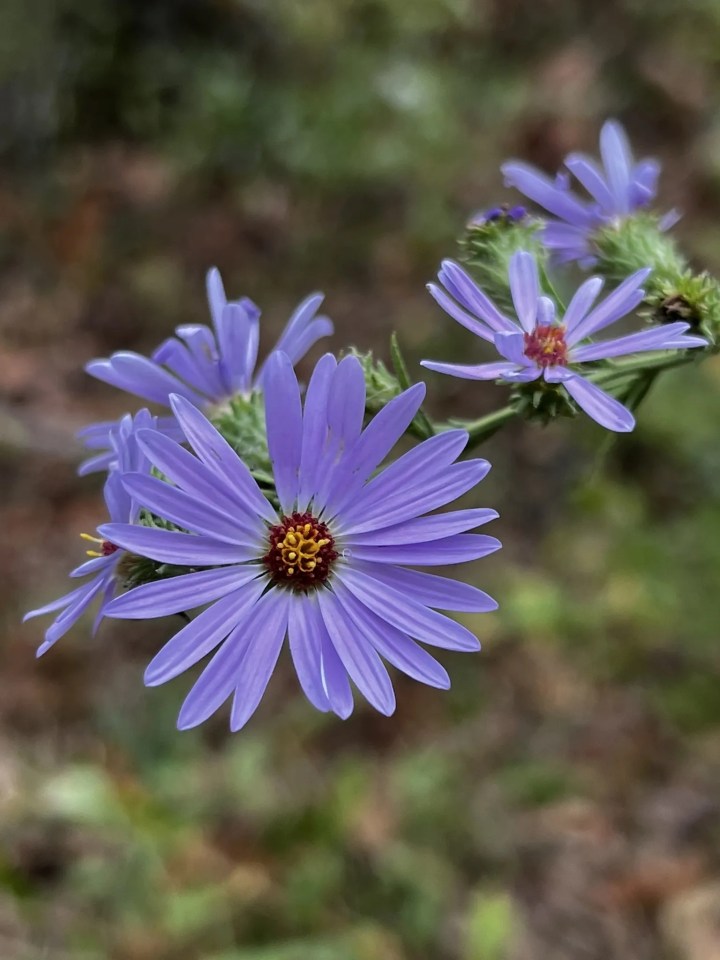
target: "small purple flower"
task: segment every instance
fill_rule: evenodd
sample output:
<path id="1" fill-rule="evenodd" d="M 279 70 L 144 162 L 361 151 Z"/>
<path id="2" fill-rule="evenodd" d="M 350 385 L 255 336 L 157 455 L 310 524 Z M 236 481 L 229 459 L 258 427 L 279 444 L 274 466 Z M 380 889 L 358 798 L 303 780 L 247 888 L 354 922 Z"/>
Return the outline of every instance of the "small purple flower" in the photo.
<path id="1" fill-rule="evenodd" d="M 504 205 L 476 212 L 466 225 L 469 227 L 481 227 L 491 223 L 504 223 L 509 225 L 519 223 L 523 221 L 527 218 L 527 212 L 525 207 L 518 205 L 511 207 Z"/>
<path id="2" fill-rule="evenodd" d="M 86 551 L 90 558 L 71 572 L 73 578 L 94 576 L 79 587 L 49 604 L 29 612 L 24 616 L 23 621 L 45 614 L 60 611 L 45 633 L 44 641 L 37 650 L 37 656 L 41 656 L 74 625 L 96 598 L 100 601 L 93 628 L 94 635 L 118 586 L 118 568 L 126 554 L 117 544 L 103 536 L 96 537 L 85 533 L 80 536 L 95 545 Z M 120 478 L 123 471 L 132 471 L 135 476 L 149 472 L 150 464 L 137 442 L 137 430 L 151 431 L 156 420 L 145 408 L 134 416 L 126 415 L 114 426 L 111 436 L 116 462 L 105 483 L 104 497 L 110 519 L 114 523 L 135 522 L 139 511 L 139 506 L 125 488 Z"/>
<path id="3" fill-rule="evenodd" d="M 115 599 L 106 610 L 108 616 L 136 619 L 162 616 L 209 604 L 162 648 L 146 669 L 145 684 L 158 685 L 184 672 L 219 647 L 186 698 L 177 721 L 180 730 L 201 724 L 232 695 L 231 728 L 237 731 L 249 720 L 261 700 L 286 637 L 300 685 L 315 708 L 346 718 L 354 708 L 350 680 L 376 709 L 389 716 L 395 708 L 395 695 L 383 659 L 419 681 L 444 689 L 450 685 L 446 671 L 419 643 L 460 651 L 478 650 L 479 642 L 468 629 L 436 609 L 481 612 L 496 609 L 495 601 L 476 587 L 407 567 L 463 563 L 486 555 L 501 547 L 497 539 L 466 532 L 498 516 L 492 509 L 466 509 L 425 516 L 472 489 L 490 469 L 486 460 L 454 462 L 467 443 L 467 433 L 457 430 L 431 437 L 378 473 L 379 466 L 408 428 L 424 397 L 424 384 L 415 385 L 388 403 L 363 430 L 365 384 L 361 365 L 354 356 L 338 362 L 328 353 L 316 365 L 303 401 L 290 357 L 278 351 L 268 361 L 264 386 L 268 442 L 280 510 L 265 498 L 246 466 L 209 421 L 185 397 L 171 397 L 172 408 L 196 456 L 157 432 L 142 431 L 137 439 L 152 462 L 170 482 L 136 473 L 122 477 L 129 493 L 153 513 L 190 532 L 184 533 L 114 522 L 100 528 L 101 535 L 131 551 L 161 562 L 209 568 L 138 587 Z"/>
<path id="4" fill-rule="evenodd" d="M 565 166 L 590 195 L 592 200 L 582 199 L 571 190 L 568 174 L 561 173 L 553 180 L 530 165 L 516 161 L 507 162 L 501 168 L 507 185 L 515 188 L 557 218 L 549 220 L 540 235 L 557 263 L 579 261 L 582 266 L 591 266 L 595 261 L 591 235 L 598 229 L 621 220 L 638 210 L 646 209 L 655 198 L 660 165 L 650 158 L 635 163 L 624 128 L 617 121 L 609 120 L 602 127 L 600 138 L 601 167 L 595 160 L 580 153 L 572 153 L 565 160 Z M 678 214 L 673 211 L 660 220 L 660 229 L 667 230 L 678 220 Z"/>
<path id="5" fill-rule="evenodd" d="M 85 368 L 92 376 L 153 403 L 169 406 L 169 395 L 174 393 L 185 397 L 200 408 L 223 402 L 236 394 L 246 394 L 262 383 L 264 366 L 255 374 L 258 350 L 260 309 L 250 300 L 227 301 L 219 271 L 214 268 L 207 274 L 207 292 L 214 329 L 204 325 L 184 325 L 176 328 L 176 336 L 168 338 L 148 358 L 133 352 L 121 351 L 106 359 L 92 360 Z M 333 332 L 332 322 L 326 317 L 316 315 L 324 296 L 316 292 L 302 301 L 293 313 L 274 349 L 283 350 L 296 364 L 317 341 Z"/>
<path id="6" fill-rule="evenodd" d="M 630 410 L 572 368 L 584 363 L 655 350 L 702 347 L 708 345 L 704 339 L 686 334 L 690 324 L 679 322 L 655 327 L 610 340 L 582 344 L 589 338 L 628 314 L 639 305 L 644 295 L 641 285 L 651 270 L 636 271 L 594 308 L 594 303 L 603 285 L 602 278 L 595 277 L 583 282 L 573 297 L 562 320 L 555 315 L 555 303 L 541 295 L 537 264 L 532 254 L 520 250 L 510 259 L 509 282 L 517 319 L 505 316 L 459 264 L 444 260 L 439 276 L 441 287 L 431 283 L 428 288 L 433 297 L 451 317 L 481 338 L 493 343 L 504 360 L 477 365 L 467 365 L 422 361 L 422 365 L 437 372 L 474 380 L 502 380 L 512 383 L 527 383 L 542 377 L 549 383 L 559 383 L 583 410 L 599 424 L 613 431 L 629 432 L 635 423 Z"/>

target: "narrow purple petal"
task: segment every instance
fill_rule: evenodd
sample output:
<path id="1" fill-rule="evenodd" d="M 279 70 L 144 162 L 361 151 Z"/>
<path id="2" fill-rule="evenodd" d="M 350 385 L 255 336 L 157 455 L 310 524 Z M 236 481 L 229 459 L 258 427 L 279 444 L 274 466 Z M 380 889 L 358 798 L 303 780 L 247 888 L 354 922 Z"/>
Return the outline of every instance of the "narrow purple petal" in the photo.
<path id="1" fill-rule="evenodd" d="M 486 593 L 471 585 L 445 577 L 395 566 L 373 564 L 357 561 L 353 564 L 375 579 L 397 589 L 405 595 L 418 599 L 425 605 L 442 610 L 483 613 L 497 610 L 498 603 Z"/>
<path id="2" fill-rule="evenodd" d="M 231 486 L 224 474 L 218 474 L 177 443 L 156 431 L 148 430 L 139 430 L 137 434 L 138 443 L 156 468 L 187 493 L 216 507 L 228 515 L 232 516 L 245 528 L 250 522 L 250 529 L 261 529 L 262 523 L 235 488 Z M 240 510 L 242 517 L 236 516 Z"/>
<path id="3" fill-rule="evenodd" d="M 328 590 L 318 592 L 320 609 L 326 628 L 334 646 L 348 674 L 368 702 L 387 717 L 393 713 L 396 705 L 394 691 L 386 669 L 374 648 L 347 615 L 334 593 Z"/>
<path id="4" fill-rule="evenodd" d="M 193 566 L 236 563 L 258 559 L 258 549 L 220 541 L 212 537 L 203 536 L 121 523 L 102 524 L 98 529 L 100 535 L 111 542 L 133 553 L 165 563 Z"/>
<path id="5" fill-rule="evenodd" d="M 577 290 L 573 296 L 565 312 L 564 323 L 568 333 L 572 332 L 586 316 L 603 287 L 604 283 L 603 279 L 599 277 L 594 277 L 585 281 Z"/>
<path id="6" fill-rule="evenodd" d="M 65 635 L 80 618 L 93 601 L 105 588 L 112 573 L 106 571 L 84 585 L 74 598 L 72 603 L 61 613 L 45 632 L 44 641 L 37 649 L 36 656 L 40 657 L 50 649 L 61 637 Z"/>
<path id="7" fill-rule="evenodd" d="M 521 324 L 524 330 L 529 333 L 534 329 L 537 315 L 538 299 L 540 292 L 537 264 L 533 255 L 524 251 L 518 251 L 511 257 L 509 267 L 509 282 L 514 305 Z"/>
<path id="8" fill-rule="evenodd" d="M 377 616 L 363 604 L 340 583 L 336 583 L 335 592 L 348 620 L 356 625 L 379 654 L 404 673 L 420 682 L 442 689 L 449 689 L 450 680 L 446 670 L 428 653 L 405 634 Z"/>
<path id="9" fill-rule="evenodd" d="M 337 365 L 334 357 L 330 354 L 325 354 L 315 366 L 306 391 L 304 408 L 302 442 L 299 476 L 298 509 L 304 511 L 318 488 L 322 470 L 322 454 L 328 433 L 327 418 L 327 407 L 330 388 Z"/>
<path id="10" fill-rule="evenodd" d="M 212 319 L 214 325 L 217 331 L 227 299 L 219 270 L 215 266 L 207 272 L 206 279 L 206 288 L 208 301 Z"/>
<path id="11" fill-rule="evenodd" d="M 593 216 L 587 205 L 580 201 L 567 191 L 558 187 L 553 180 L 529 165 L 515 161 L 503 165 L 501 169 L 507 185 L 515 188 L 542 207 L 571 224 L 577 226 L 587 226 L 593 222 Z"/>
<path id="12" fill-rule="evenodd" d="M 275 510 L 263 494 L 246 466 L 227 442 L 197 408 L 180 396 L 172 396 L 170 400 L 171 406 L 186 437 L 200 458 L 207 466 L 221 474 L 229 485 L 237 491 L 239 497 L 247 504 L 246 508 L 272 523 L 277 517 Z"/>
<path id="13" fill-rule="evenodd" d="M 629 193 L 633 160 L 629 144 L 624 130 L 620 124 L 615 121 L 610 120 L 603 125 L 600 137 L 600 151 L 609 187 L 613 196 L 615 213 L 626 214 L 630 212 L 630 202 Z"/>
<path id="14" fill-rule="evenodd" d="M 262 644 L 267 631 L 276 626 L 272 611 L 277 591 L 271 590 L 254 603 L 247 616 L 239 621 L 202 673 L 188 694 L 181 708 L 177 723 L 178 729 L 188 729 L 198 725 L 218 710 L 236 688 L 246 653 L 251 644 Z"/>
<path id="15" fill-rule="evenodd" d="M 368 491 L 342 517 L 343 533 L 347 535 L 374 530 L 384 526 L 390 526 L 439 508 L 461 496 L 481 481 L 490 469 L 489 462 L 482 460 L 461 462 L 432 472 L 432 464 L 427 464 L 427 472 L 421 483 L 409 485 L 406 491 L 390 496 L 377 496 L 379 486 L 371 492 L 370 485 L 364 489 Z M 381 474 L 373 483 L 381 479 Z"/>
<path id="16" fill-rule="evenodd" d="M 504 331 L 511 332 L 518 326 L 511 319 L 505 316 L 465 270 L 452 260 L 443 260 L 438 278 L 450 295 L 456 299 L 460 304 L 483 321 L 496 332 Z"/>
<path id="17" fill-rule="evenodd" d="M 179 675 L 199 662 L 234 630 L 240 630 L 250 615 L 264 588 L 264 582 L 255 579 L 237 591 L 222 598 L 203 611 L 171 638 L 152 659 L 145 671 L 144 682 L 146 686 L 157 686 Z"/>
<path id="18" fill-rule="evenodd" d="M 268 360 L 264 378 L 268 449 L 273 468 L 277 492 L 284 514 L 292 513 L 298 494 L 303 422 L 299 386 L 291 363 L 286 354 L 276 352 Z"/>
<path id="19" fill-rule="evenodd" d="M 434 371 L 464 379 L 479 380 L 495 380 L 504 378 L 517 370 L 517 364 L 507 361 L 493 362 L 476 365 L 453 364 L 426 360 L 421 360 L 421 366 Z"/>
<path id="20" fill-rule="evenodd" d="M 564 160 L 565 164 L 570 171 L 600 205 L 605 212 L 612 213 L 614 206 L 613 195 L 597 163 L 592 159 L 582 154 L 572 153 Z"/>
<path id="21" fill-rule="evenodd" d="M 33 618 L 54 612 L 63 608 L 72 606 L 72 604 L 86 593 L 87 585 L 83 584 L 66 594 L 40 607 L 27 612 L 22 619 L 23 623 Z"/>
<path id="22" fill-rule="evenodd" d="M 572 346 L 584 339 L 596 333 L 634 310 L 642 300 L 644 295 L 641 285 L 651 272 L 651 268 L 645 268 L 637 271 L 624 281 L 568 333 L 567 340 L 568 345 Z"/>
<path id="23" fill-rule="evenodd" d="M 355 546 L 413 544 L 424 543 L 467 531 L 497 518 L 498 514 L 496 510 L 477 508 L 449 512 L 418 518 L 370 532 L 357 534 L 347 539 L 351 549 Z"/>
<path id="24" fill-rule="evenodd" d="M 492 341 L 494 329 L 472 316 L 452 300 L 440 286 L 431 283 L 427 285 L 428 291 L 442 309 L 457 322 L 477 336 L 488 341 Z"/>
<path id="25" fill-rule="evenodd" d="M 107 607 L 106 616 L 126 619 L 149 619 L 187 611 L 216 600 L 237 590 L 264 572 L 260 565 L 235 565 L 190 573 L 140 585 L 116 598 Z"/>
<path id="26" fill-rule="evenodd" d="M 95 360 L 88 363 L 85 368 L 89 374 L 109 384 L 153 402 L 167 406 L 169 394 L 174 393 L 180 394 L 200 405 L 204 404 L 204 398 L 148 358 L 132 352 L 117 352 L 108 360 Z"/>
<path id="27" fill-rule="evenodd" d="M 342 719 L 347 719 L 353 711 L 354 707 L 353 695 L 347 673 L 327 631 L 318 605 L 315 609 L 318 616 L 313 626 L 314 633 L 320 637 L 321 651 L 321 672 L 323 687 L 332 711 Z"/>
<path id="28" fill-rule="evenodd" d="M 255 712 L 264 694 L 279 657 L 287 630 L 289 609 L 291 597 L 290 591 L 272 591 L 272 599 L 265 614 L 258 634 L 250 644 L 240 666 L 231 713 L 230 727 L 233 732 L 242 729 Z"/>
<path id="29" fill-rule="evenodd" d="M 256 554 L 261 549 L 259 528 L 255 523 L 251 526 L 243 515 L 235 517 L 157 478 L 136 473 L 127 473 L 122 476 L 122 481 L 127 491 L 152 513 L 165 519 L 190 532 L 211 536 L 218 540 L 255 549 Z"/>
<path id="30" fill-rule="evenodd" d="M 462 563 L 481 558 L 494 552 L 502 547 L 500 541 L 493 537 L 463 533 L 425 543 L 390 545 L 371 545 L 365 546 L 354 544 L 351 550 L 352 558 L 378 563 L 386 563 L 416 566 L 427 566 Z"/>
<path id="31" fill-rule="evenodd" d="M 291 604 L 288 619 L 288 636 L 290 652 L 299 682 L 310 703 L 322 712 L 328 712 L 331 708 L 323 686 L 321 659 L 321 638 L 314 626 L 320 614 L 317 608 L 317 596 L 314 592 L 306 594 L 291 595 Z"/>
<path id="32" fill-rule="evenodd" d="M 664 349 L 667 342 L 672 342 L 673 337 L 682 335 L 689 327 L 688 323 L 678 322 L 665 326 L 648 329 L 621 337 L 580 347 L 572 351 L 571 362 L 584 362 L 620 356 L 646 351 Z"/>
<path id="33" fill-rule="evenodd" d="M 400 591 L 366 574 L 358 569 L 343 567 L 337 576 L 356 598 L 382 619 L 418 640 L 438 647 L 463 651 L 477 651 L 480 647 L 479 641 L 473 634 L 459 623 L 431 609 Z"/>
<path id="34" fill-rule="evenodd" d="M 603 427 L 616 432 L 631 432 L 636 422 L 630 411 L 617 400 L 609 395 L 600 388 L 581 377 L 577 375 L 564 382 L 565 388 L 581 408 L 594 420 Z"/>

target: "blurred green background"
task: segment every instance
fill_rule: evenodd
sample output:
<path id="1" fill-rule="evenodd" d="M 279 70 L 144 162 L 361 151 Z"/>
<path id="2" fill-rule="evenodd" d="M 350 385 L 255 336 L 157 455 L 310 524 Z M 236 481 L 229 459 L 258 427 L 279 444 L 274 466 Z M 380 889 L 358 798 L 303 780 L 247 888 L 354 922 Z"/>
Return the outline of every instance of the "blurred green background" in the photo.
<path id="1" fill-rule="evenodd" d="M 497 165 L 510 154 L 554 169 L 568 149 L 595 150 L 599 126 L 607 115 L 624 120 L 637 150 L 663 159 L 661 206 L 685 211 L 676 233 L 697 264 L 720 270 L 720 3 L 715 0 L 99 0 L 3 0 L 0 10 L 0 602 L 0 959 L 23 960 L 717 960 L 720 954 L 720 657 L 718 650 L 720 551 L 720 367 L 717 360 L 663 377 L 643 409 L 639 428 L 598 460 L 603 431 L 581 420 L 544 429 L 515 423 L 483 448 L 495 467 L 475 498 L 502 511 L 492 529 L 506 549 L 475 567 L 477 581 L 501 600 L 500 613 L 467 619 L 485 642 L 481 656 L 444 655 L 454 686 L 447 694 L 397 679 L 399 711 L 388 720 L 361 705 L 346 723 L 316 714 L 302 699 L 285 661 L 249 729 L 231 737 L 222 716 L 196 732 L 177 734 L 173 723 L 190 678 L 150 691 L 140 685 L 143 668 L 173 624 L 106 622 L 95 641 L 81 625 L 37 664 L 33 655 L 43 624 L 18 625 L 21 612 L 61 593 L 82 549 L 77 534 L 103 519 L 99 477 L 77 480 L 74 431 L 88 421 L 121 414 L 133 402 L 83 374 L 82 363 L 118 348 L 149 350 L 181 322 L 205 320 L 204 272 L 219 265 L 231 296 L 250 295 L 263 307 L 268 345 L 298 297 L 320 287 L 338 329 L 333 347 L 373 348 L 386 359 L 389 332 L 397 328 L 409 357 L 483 355 L 480 345 L 443 315 L 423 289 L 473 211 L 506 199 Z M 429 375 L 430 410 L 476 417 L 504 400 L 503 390 Z"/>

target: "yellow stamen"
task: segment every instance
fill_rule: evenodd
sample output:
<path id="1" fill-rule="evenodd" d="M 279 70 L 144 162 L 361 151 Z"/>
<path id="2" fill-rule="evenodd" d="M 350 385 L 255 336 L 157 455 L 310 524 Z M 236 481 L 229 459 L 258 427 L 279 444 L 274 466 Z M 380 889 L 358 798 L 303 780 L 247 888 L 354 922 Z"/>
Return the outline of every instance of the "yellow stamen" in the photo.
<path id="1" fill-rule="evenodd" d="M 103 554 L 97 551 L 91 550 L 87 550 L 86 553 L 87 556 L 95 558 L 98 558 L 103 556 Z"/>
<path id="2" fill-rule="evenodd" d="M 82 539 L 100 544 L 104 542 L 102 538 L 96 537 L 91 535 L 87 533 L 81 533 L 80 536 Z"/>

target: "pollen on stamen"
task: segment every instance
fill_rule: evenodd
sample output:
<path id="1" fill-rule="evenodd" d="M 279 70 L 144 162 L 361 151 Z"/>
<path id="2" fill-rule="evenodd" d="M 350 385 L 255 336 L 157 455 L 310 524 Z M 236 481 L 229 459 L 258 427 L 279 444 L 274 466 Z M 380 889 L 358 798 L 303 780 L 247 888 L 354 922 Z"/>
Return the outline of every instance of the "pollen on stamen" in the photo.
<path id="1" fill-rule="evenodd" d="M 86 550 L 86 555 L 92 558 L 96 558 L 110 556 L 120 548 L 110 541 L 81 532 L 80 537 L 85 540 L 99 545 L 99 550 L 90 549 Z"/>
<path id="2" fill-rule="evenodd" d="M 305 591 L 318 587 L 330 574 L 333 562 L 339 557 L 334 548 L 334 540 L 326 524 L 307 513 L 296 513 L 283 517 L 280 523 L 271 527 L 268 532 L 268 550 L 263 559 L 276 584 L 284 584 L 298 591 Z"/>
<path id="3" fill-rule="evenodd" d="M 568 362 L 568 348 L 565 339 L 565 327 L 561 325 L 538 325 L 532 332 L 524 334 L 524 350 L 525 356 L 537 363 L 540 367 L 545 368 L 558 365 L 566 366 Z"/>

